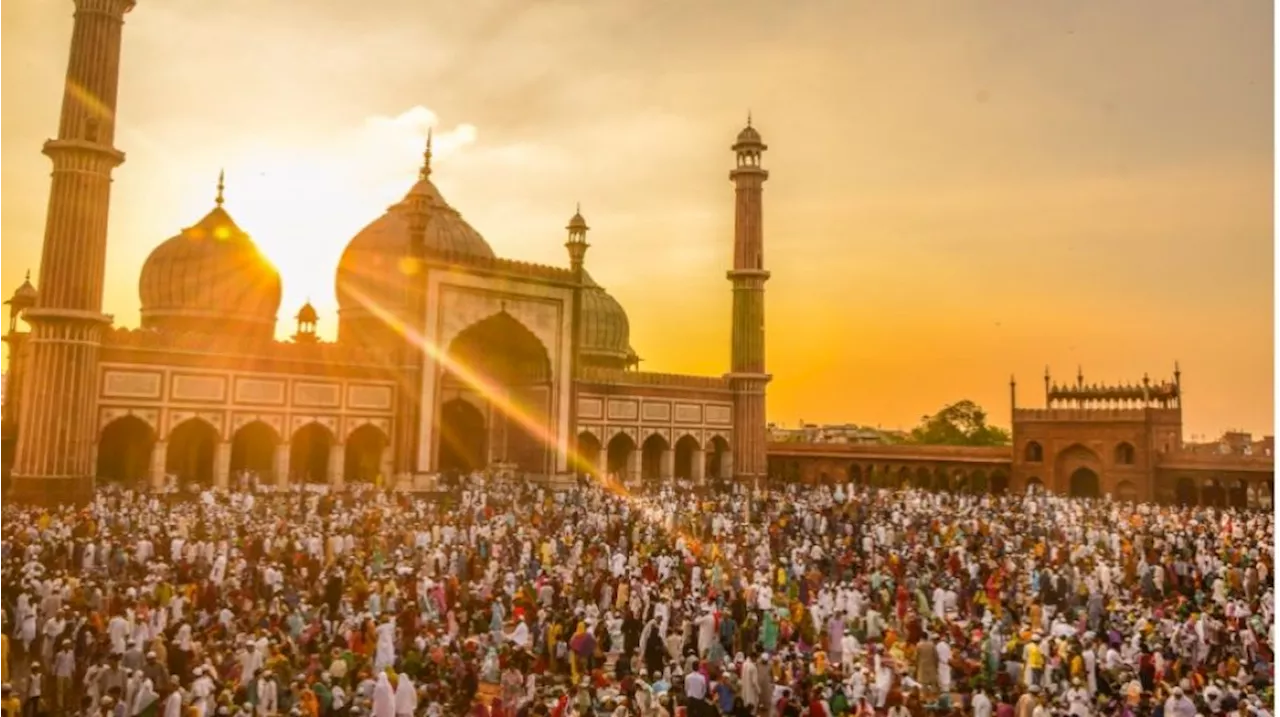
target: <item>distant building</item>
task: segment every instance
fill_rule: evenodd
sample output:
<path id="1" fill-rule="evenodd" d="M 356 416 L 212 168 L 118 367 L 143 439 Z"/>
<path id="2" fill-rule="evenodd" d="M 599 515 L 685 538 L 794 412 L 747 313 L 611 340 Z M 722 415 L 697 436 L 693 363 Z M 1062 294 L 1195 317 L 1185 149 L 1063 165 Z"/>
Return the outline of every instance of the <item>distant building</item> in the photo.
<path id="1" fill-rule="evenodd" d="M 1056 384 L 1046 370 L 1044 408 L 1025 408 L 1017 404 L 1016 385 L 1010 382 L 1012 446 L 976 447 L 800 440 L 770 445 L 770 474 L 787 480 L 806 482 L 859 482 L 888 487 L 909 485 L 937 490 L 998 493 L 1040 490 L 1076 496 L 1220 506 L 1271 506 L 1274 494 L 1274 439 L 1270 435 L 1257 442 L 1244 432 L 1229 432 L 1216 442 L 1183 443 L 1181 371 L 1175 366 L 1172 380 L 1153 381 L 1147 377 L 1136 383 L 1111 385 L 1087 384 L 1081 371 L 1070 383 Z"/>
<path id="2" fill-rule="evenodd" d="M 769 424 L 770 441 L 781 442 L 827 443 L 873 445 L 900 442 L 908 435 L 904 431 L 887 431 L 877 428 L 852 424 L 818 424 L 806 423 L 802 421 L 796 428 L 789 428 L 776 424 Z"/>

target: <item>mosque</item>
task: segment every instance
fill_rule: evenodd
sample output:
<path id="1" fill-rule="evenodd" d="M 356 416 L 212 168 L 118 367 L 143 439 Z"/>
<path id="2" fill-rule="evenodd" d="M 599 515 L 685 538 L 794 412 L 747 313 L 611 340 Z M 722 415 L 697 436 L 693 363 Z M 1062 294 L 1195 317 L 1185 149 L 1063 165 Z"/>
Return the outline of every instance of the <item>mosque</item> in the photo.
<path id="1" fill-rule="evenodd" d="M 587 472 L 639 479 L 836 482 L 980 492 L 1046 490 L 1079 496 L 1241 506 L 1270 506 L 1274 492 L 1273 438 L 1261 452 L 1199 453 L 1182 444 L 1182 379 L 1177 367 L 1171 380 L 1104 385 L 1044 380 L 1044 408 L 1020 406 L 1010 381 L 1011 447 L 767 443 L 764 308 L 765 269 L 762 201 L 765 143 L 749 120 L 730 145 L 734 220 L 730 367 L 719 377 L 640 372 L 625 310 L 585 269 L 589 227 L 580 211 L 566 225 L 567 268 L 501 259 L 433 184 L 429 138 L 416 184 L 350 240 L 336 268 L 337 340 L 319 341 L 315 308 L 297 306 L 291 340 L 276 340 L 283 280 L 234 220 L 220 179 L 211 211 L 152 250 L 139 276 L 140 327 L 120 328 L 102 310 L 111 174 L 126 158 L 114 145 L 119 61 L 124 18 L 136 0 L 77 0 L 59 132 L 43 146 L 54 168 L 38 282 L 25 281 L 9 299 L 9 366 L 1 427 L 6 497 L 25 502 L 84 502 L 99 481 L 156 487 L 170 480 L 225 488 L 247 474 L 278 487 L 317 482 L 335 488 L 379 478 L 401 487 L 421 487 L 439 473 L 495 468 L 547 478 Z"/>
<path id="2" fill-rule="evenodd" d="M 45 143 L 53 175 L 38 283 L 24 282 L 9 300 L 9 395 L 4 407 L 5 470 L 11 496 L 21 500 L 85 499 L 96 481 L 159 485 L 172 475 L 183 481 L 224 487 L 248 471 L 277 486 L 316 481 L 337 487 L 378 477 L 403 483 L 443 472 L 499 467 L 530 475 L 556 476 L 585 471 L 649 478 L 763 478 L 766 468 L 764 337 L 762 197 L 764 141 L 749 121 L 733 143 L 729 176 L 735 190 L 732 366 L 724 375 L 709 377 L 640 372 L 625 310 L 585 269 L 589 227 L 580 212 L 566 224 L 567 269 L 502 259 L 433 184 L 429 137 L 417 183 L 349 241 L 336 269 L 337 341 L 318 340 L 314 307 L 281 307 L 282 279 L 235 220 L 220 180 L 211 211 L 154 248 L 139 274 L 140 327 L 119 328 L 101 311 L 111 173 L 126 157 L 113 146 L 122 26 L 135 0 L 77 0 L 67 88 L 57 138 Z M 289 341 L 275 340 L 281 310 L 293 312 L 297 330 Z"/>

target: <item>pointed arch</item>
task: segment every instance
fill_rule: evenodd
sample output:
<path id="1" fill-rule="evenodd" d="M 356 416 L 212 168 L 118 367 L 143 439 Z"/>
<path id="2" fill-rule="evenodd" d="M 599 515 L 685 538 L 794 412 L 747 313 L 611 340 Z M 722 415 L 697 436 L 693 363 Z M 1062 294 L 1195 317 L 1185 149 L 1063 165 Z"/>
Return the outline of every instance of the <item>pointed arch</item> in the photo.
<path id="1" fill-rule="evenodd" d="M 663 462 L 666 454 L 670 447 L 667 441 L 661 434 L 654 432 L 647 437 L 641 447 L 641 479 L 648 481 L 657 481 L 663 479 Z"/>
<path id="2" fill-rule="evenodd" d="M 1088 467 L 1082 466 L 1073 471 L 1069 479 L 1069 488 L 1068 493 L 1071 497 L 1092 498 L 1097 498 L 1101 496 L 1100 485 L 1100 480 L 1097 472 Z"/>
<path id="3" fill-rule="evenodd" d="M 1138 491 L 1137 487 L 1133 482 L 1126 480 L 1122 480 L 1117 483 L 1114 496 L 1116 501 L 1123 502 L 1138 502 Z"/>
<path id="4" fill-rule="evenodd" d="M 707 444 L 705 474 L 708 479 L 722 479 L 729 478 L 730 458 L 729 454 L 730 448 L 728 441 L 721 435 L 716 433 L 709 440 Z"/>
<path id="5" fill-rule="evenodd" d="M 551 375 L 550 352 L 542 340 L 521 321 L 503 309 L 469 325 L 448 340 L 448 368 L 451 374 L 470 385 L 478 378 L 501 384 L 543 381 Z M 471 388 L 483 392 L 487 385 L 482 384 Z"/>
<path id="6" fill-rule="evenodd" d="M 695 437 L 687 433 L 677 440 L 674 449 L 674 476 L 681 480 L 693 480 L 700 476 L 695 474 L 696 467 L 701 459 L 702 449 Z M 771 473 L 778 473 L 771 469 Z"/>
<path id="7" fill-rule="evenodd" d="M 130 414 L 116 418 L 103 427 L 99 435 L 96 471 L 97 478 L 101 481 L 132 487 L 145 486 L 150 469 L 155 442 L 155 432 L 151 425 L 138 416 Z"/>
<path id="8" fill-rule="evenodd" d="M 243 470 L 257 474 L 262 481 L 274 475 L 275 452 L 281 441 L 280 435 L 274 428 L 259 419 L 247 423 L 236 429 L 231 438 L 230 471 L 234 476 Z"/>
<path id="9" fill-rule="evenodd" d="M 337 439 L 327 426 L 314 421 L 302 425 L 293 432 L 290 441 L 290 483 L 316 483 L 327 484 L 329 480 L 329 464 L 331 449 Z"/>
<path id="10" fill-rule="evenodd" d="M 599 460 L 603 448 L 599 438 L 591 429 L 584 429 L 577 435 L 575 451 L 571 465 L 575 473 L 589 475 L 594 475 L 598 472 Z"/>
<path id="11" fill-rule="evenodd" d="M 474 470 L 488 466 L 489 458 L 516 466 L 521 471 L 539 474 L 547 472 L 549 456 L 558 449 L 557 434 L 551 425 L 552 350 L 533 329 L 503 307 L 441 341 L 447 346 L 443 383 L 472 391 L 487 397 L 493 395 L 497 386 L 502 399 L 489 400 L 488 412 L 479 411 L 485 421 L 477 425 L 474 412 L 463 415 L 461 408 L 454 408 L 454 418 L 462 421 L 461 427 L 471 432 L 451 439 L 442 426 L 437 442 L 437 464 L 441 469 Z M 479 426 L 484 425 L 484 442 L 479 441 Z M 523 314 L 524 310 L 518 306 L 512 310 Z M 443 412 L 452 401 L 438 408 Z M 491 436 L 495 445 L 488 445 Z"/>
<path id="12" fill-rule="evenodd" d="M 1009 484 L 1009 476 L 1002 471 L 997 471 L 992 474 L 990 481 L 990 492 L 994 495 L 1002 495 L 1007 492 Z"/>
<path id="13" fill-rule="evenodd" d="M 1063 450 L 1055 453 L 1054 472 L 1051 485 L 1047 486 L 1051 491 L 1081 497 L 1097 497 L 1101 495 L 1101 479 L 1103 462 L 1097 453 L 1080 443 L 1074 443 Z"/>
<path id="14" fill-rule="evenodd" d="M 1044 450 L 1042 445 L 1037 441 L 1032 440 L 1025 443 L 1023 454 L 1025 463 L 1042 463 L 1044 460 Z"/>
<path id="15" fill-rule="evenodd" d="M 344 458 L 343 473 L 344 481 L 351 483 L 375 483 L 377 477 L 382 471 L 382 458 L 389 441 L 387 434 L 377 425 L 371 422 L 367 422 L 358 426 L 348 434 L 344 446 Z"/>
<path id="16" fill-rule="evenodd" d="M 619 431 L 611 438 L 607 446 L 606 465 L 608 475 L 630 479 L 630 467 L 633 459 L 633 455 L 637 449 L 634 439 L 629 434 Z"/>
<path id="17" fill-rule="evenodd" d="M 168 435 L 166 457 L 166 473 L 174 475 L 180 484 L 194 483 L 203 486 L 211 486 L 213 482 L 215 456 L 220 439 L 219 431 L 206 419 L 196 416 L 187 419 L 173 427 Z"/>

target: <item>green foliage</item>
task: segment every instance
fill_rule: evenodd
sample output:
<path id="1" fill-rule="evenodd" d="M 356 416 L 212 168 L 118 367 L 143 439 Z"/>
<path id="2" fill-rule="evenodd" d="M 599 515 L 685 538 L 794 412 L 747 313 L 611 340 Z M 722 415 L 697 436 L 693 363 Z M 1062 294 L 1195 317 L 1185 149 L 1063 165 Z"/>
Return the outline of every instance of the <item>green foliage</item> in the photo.
<path id="1" fill-rule="evenodd" d="M 921 424 L 911 431 L 909 442 L 917 444 L 969 446 L 996 446 L 1007 445 L 1011 442 L 1009 432 L 1001 428 L 986 424 L 987 415 L 981 407 L 969 400 L 963 400 L 946 406 L 934 415 L 922 417 Z"/>

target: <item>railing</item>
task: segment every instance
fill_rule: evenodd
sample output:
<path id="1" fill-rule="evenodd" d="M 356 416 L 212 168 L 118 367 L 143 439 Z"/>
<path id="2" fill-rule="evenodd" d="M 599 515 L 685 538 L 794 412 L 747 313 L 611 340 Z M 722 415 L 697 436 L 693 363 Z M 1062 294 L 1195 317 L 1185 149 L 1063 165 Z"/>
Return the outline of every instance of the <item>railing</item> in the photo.
<path id="1" fill-rule="evenodd" d="M 446 264 L 484 269 L 509 274 L 570 283 L 576 282 L 574 273 L 571 269 L 509 259 L 479 256 L 460 252 L 436 250 L 427 252 L 426 259 Z"/>
<path id="2" fill-rule="evenodd" d="M 174 333 L 140 329 L 113 328 L 103 335 L 104 349 L 127 349 L 240 356 L 288 361 L 307 361 L 336 364 L 368 365 L 373 368 L 386 365 L 386 354 L 357 347 L 326 342 L 297 343 L 245 337 L 191 333 Z"/>

